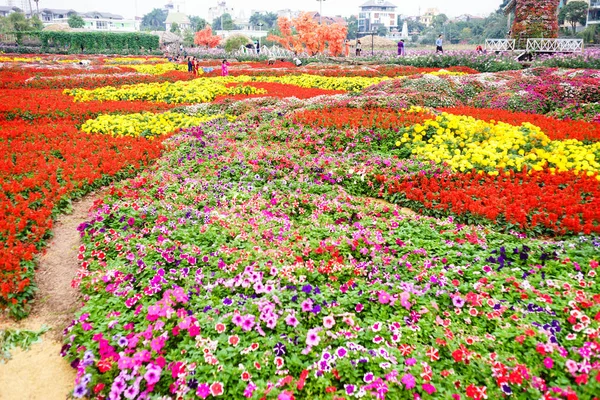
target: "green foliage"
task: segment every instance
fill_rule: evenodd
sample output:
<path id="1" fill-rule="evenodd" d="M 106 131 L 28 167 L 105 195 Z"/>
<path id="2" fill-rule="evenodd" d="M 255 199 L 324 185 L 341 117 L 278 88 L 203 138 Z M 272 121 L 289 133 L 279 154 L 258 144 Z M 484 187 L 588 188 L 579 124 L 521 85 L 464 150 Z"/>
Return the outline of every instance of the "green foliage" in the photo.
<path id="1" fill-rule="evenodd" d="M 235 28 L 232 17 L 229 13 L 224 13 L 223 15 L 214 19 L 212 26 L 213 30 L 234 30 Z"/>
<path id="2" fill-rule="evenodd" d="M 206 20 L 198 16 L 190 16 L 187 18 L 189 18 L 193 32 L 197 32 L 203 29 L 204 29 L 207 24 Z M 193 43 L 193 38 L 192 41 Z"/>
<path id="3" fill-rule="evenodd" d="M 179 24 L 175 22 L 174 21 L 171 25 L 170 30 L 171 33 L 175 33 L 177 34 L 181 33 L 180 31 Z"/>
<path id="4" fill-rule="evenodd" d="M 40 336 L 49 330 L 49 327 L 44 326 L 38 331 L 11 329 L 0 330 L 0 361 L 6 360 L 10 359 L 10 350 L 15 347 L 19 347 L 25 350 L 29 350 L 30 346 L 40 340 Z"/>
<path id="5" fill-rule="evenodd" d="M 254 12 L 256 13 L 252 14 L 249 21 L 252 26 L 256 26 L 261 23 L 263 24 L 262 29 L 265 30 L 271 29 L 276 26 L 278 15 L 272 12 L 264 13 Z"/>
<path id="6" fill-rule="evenodd" d="M 82 28 L 85 26 L 85 22 L 82 17 L 78 16 L 80 15 L 73 14 L 68 18 L 68 24 L 70 28 Z"/>
<path id="7" fill-rule="evenodd" d="M 121 53 L 124 51 L 132 51 L 137 52 L 143 49 L 148 51 L 159 50 L 159 40 L 158 36 L 141 33 L 124 33 L 102 32 L 45 32 L 40 32 L 40 37 L 42 44 L 42 51 L 47 51 L 51 48 L 63 49 L 70 53 L 85 53 L 110 52 Z"/>
<path id="8" fill-rule="evenodd" d="M 347 34 L 348 39 L 354 39 L 357 37 L 358 27 L 358 19 L 354 15 L 346 19 L 348 33 Z"/>
<path id="9" fill-rule="evenodd" d="M 438 29 L 442 28 L 449 18 L 444 14 L 438 14 L 440 15 L 436 15 L 433 19 L 433 27 Z"/>
<path id="10" fill-rule="evenodd" d="M 388 33 L 389 32 L 387 28 L 385 26 L 381 25 L 380 25 L 377 30 L 377 36 L 385 37 Z"/>
<path id="11" fill-rule="evenodd" d="M 44 27 L 43 23 L 37 15 L 35 15 L 31 18 L 30 22 L 32 30 L 37 31 L 41 31 Z"/>
<path id="12" fill-rule="evenodd" d="M 16 12 L 11 14 L 7 18 L 9 23 L 13 31 L 20 32 L 32 30 L 29 20 L 25 18 L 25 14 Z"/>
<path id="13" fill-rule="evenodd" d="M 167 12 L 161 9 L 155 8 L 149 13 L 143 16 L 141 26 L 141 30 L 146 30 L 165 31 L 165 23 L 167 16 Z"/>
<path id="14" fill-rule="evenodd" d="M 231 52 L 239 49 L 240 47 L 252 42 L 248 37 L 241 35 L 235 35 L 228 38 L 227 39 L 225 43 L 225 49 L 227 52 Z"/>
<path id="15" fill-rule="evenodd" d="M 558 18 L 561 25 L 566 22 L 570 24 L 574 35 L 575 34 L 577 25 L 585 25 L 587 21 L 587 15 L 589 6 L 586 2 L 582 1 L 571 1 L 561 8 Z"/>
<path id="16" fill-rule="evenodd" d="M 582 32 L 582 36 L 583 38 L 585 43 L 600 43 L 600 29 L 598 25 L 596 24 L 591 24 Z"/>

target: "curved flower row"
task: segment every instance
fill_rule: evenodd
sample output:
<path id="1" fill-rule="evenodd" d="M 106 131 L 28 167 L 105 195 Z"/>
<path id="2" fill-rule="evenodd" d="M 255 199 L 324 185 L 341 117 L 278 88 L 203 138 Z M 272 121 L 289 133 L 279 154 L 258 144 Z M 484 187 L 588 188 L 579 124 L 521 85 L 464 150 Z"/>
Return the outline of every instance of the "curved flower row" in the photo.
<path id="1" fill-rule="evenodd" d="M 429 120 L 399 132 L 401 136 L 396 144 L 400 147 L 408 145 L 413 155 L 449 164 L 455 171 L 469 171 L 473 169 L 491 174 L 498 174 L 498 169 L 510 169 L 519 171 L 526 166 L 537 172 L 547 168 L 551 171 L 563 172 L 568 171 L 582 172 L 595 176 L 600 170 L 600 143 L 586 145 L 576 140 L 551 141 L 540 128 L 529 123 L 524 123 L 520 126 L 510 125 L 502 122 L 492 123 L 466 116 L 460 116 L 444 113 L 433 120 Z"/>
<path id="2" fill-rule="evenodd" d="M 191 81 L 184 81 L 130 85 L 119 87 L 105 87 L 91 90 L 77 89 L 65 90 L 65 94 L 72 95 L 75 101 L 108 100 L 147 101 L 173 103 L 192 103 L 209 102 L 221 95 L 256 94 L 263 91 L 249 86 L 227 86 L 228 83 L 240 83 L 249 81 L 251 79 L 227 78 L 209 78 L 207 79 L 195 79 Z"/>
<path id="3" fill-rule="evenodd" d="M 84 244 L 80 249 L 81 266 L 76 282 L 86 297 L 85 305 L 68 328 L 63 353 L 78 371 L 74 397 L 131 398 L 180 397 L 184 398 L 377 399 L 438 398 L 442 399 L 529 398 L 593 399 L 600 388 L 600 298 L 595 289 L 598 282 L 598 243 L 589 238 L 549 244 L 453 223 L 452 219 L 439 220 L 406 215 L 396 206 L 349 194 L 338 184 L 326 185 L 328 170 L 350 154 L 338 150 L 335 136 L 324 142 L 319 129 L 284 128 L 270 121 L 258 126 L 241 121 L 234 124 L 210 123 L 170 140 L 170 153 L 159 161 L 156 168 L 111 189 L 88 222 L 80 227 Z M 355 162 L 364 158 L 371 162 L 379 157 L 371 154 L 377 141 L 362 143 L 357 135 Z"/>
<path id="4" fill-rule="evenodd" d="M 173 63 L 169 62 L 170 63 L 146 64 L 130 64 L 116 65 L 133 69 L 139 73 L 155 75 L 161 75 L 167 72 L 174 71 L 187 71 L 187 65 Z M 197 71 L 202 74 L 202 70 Z"/>
<path id="5" fill-rule="evenodd" d="M 116 137 L 130 136 L 135 137 L 142 136 L 150 139 L 162 135 L 174 132 L 179 129 L 193 126 L 197 126 L 205 122 L 223 117 L 219 115 L 213 115 L 209 116 L 197 115 L 192 116 L 181 113 L 171 112 L 157 113 L 145 112 L 122 115 L 101 115 L 94 119 L 88 120 L 82 125 L 81 130 L 87 133 L 98 133 L 110 135 Z"/>

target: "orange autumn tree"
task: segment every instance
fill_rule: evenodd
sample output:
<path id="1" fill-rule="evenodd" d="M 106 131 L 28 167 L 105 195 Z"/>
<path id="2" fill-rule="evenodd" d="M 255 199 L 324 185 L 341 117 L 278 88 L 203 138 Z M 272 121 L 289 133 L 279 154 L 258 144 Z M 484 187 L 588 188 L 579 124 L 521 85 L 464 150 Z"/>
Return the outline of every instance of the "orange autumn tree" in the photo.
<path id="1" fill-rule="evenodd" d="M 285 17 L 280 17 L 277 23 L 282 36 L 269 35 L 268 40 L 275 41 L 288 50 L 298 53 L 306 52 L 311 55 L 322 54 L 326 52 L 333 56 L 341 54 L 343 51 L 344 41 L 347 35 L 347 28 L 339 23 L 327 24 L 319 24 L 310 13 L 304 13 L 292 20 Z"/>
<path id="2" fill-rule="evenodd" d="M 207 46 L 205 47 L 209 48 L 213 48 L 217 46 L 220 42 L 221 38 L 215 35 L 213 35 L 211 26 L 207 25 L 205 28 L 195 33 L 194 42 L 197 45 Z"/>

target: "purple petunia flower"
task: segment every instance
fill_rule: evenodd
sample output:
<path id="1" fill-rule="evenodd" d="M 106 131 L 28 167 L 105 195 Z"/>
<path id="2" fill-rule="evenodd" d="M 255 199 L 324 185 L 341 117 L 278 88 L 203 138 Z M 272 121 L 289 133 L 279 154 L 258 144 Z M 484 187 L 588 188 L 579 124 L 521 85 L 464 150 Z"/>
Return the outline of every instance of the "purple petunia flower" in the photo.
<path id="1" fill-rule="evenodd" d="M 74 390 L 73 396 L 76 398 L 81 398 L 85 396 L 87 392 L 87 389 L 85 384 L 80 384 L 75 387 Z"/>
<path id="2" fill-rule="evenodd" d="M 286 347 L 283 343 L 279 342 L 275 345 L 274 349 L 274 353 L 278 356 L 282 356 L 286 354 Z"/>
<path id="3" fill-rule="evenodd" d="M 464 306 L 465 302 L 465 301 L 461 296 L 457 295 L 452 298 L 452 299 L 454 306 L 458 308 L 462 308 Z"/>

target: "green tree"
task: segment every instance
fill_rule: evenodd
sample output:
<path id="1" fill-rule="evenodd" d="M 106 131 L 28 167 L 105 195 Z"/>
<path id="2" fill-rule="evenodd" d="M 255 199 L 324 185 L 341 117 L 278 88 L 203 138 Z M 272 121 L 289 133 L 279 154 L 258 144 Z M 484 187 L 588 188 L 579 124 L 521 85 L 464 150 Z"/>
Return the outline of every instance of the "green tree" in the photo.
<path id="1" fill-rule="evenodd" d="M 448 21 L 448 17 L 444 14 L 438 14 L 440 15 L 436 15 L 433 19 L 433 23 L 432 24 L 434 28 L 438 29 L 442 28 L 447 21 Z"/>
<path id="2" fill-rule="evenodd" d="M 76 14 L 72 14 L 68 19 L 68 24 L 70 28 L 82 28 L 85 26 L 85 22 L 82 17 Z"/>
<path id="3" fill-rule="evenodd" d="M 214 30 L 232 30 L 235 28 L 234 25 L 231 15 L 228 13 L 223 13 L 222 16 L 215 18 L 212 25 L 211 25 Z"/>
<path id="4" fill-rule="evenodd" d="M 348 34 L 347 32 L 347 37 L 350 39 L 356 39 L 358 30 L 358 19 L 354 16 L 350 16 L 352 17 L 346 18 L 347 28 Z"/>
<path id="5" fill-rule="evenodd" d="M 387 36 L 387 35 L 389 31 L 385 26 L 381 25 L 380 25 L 377 30 L 377 36 L 379 36 L 383 37 Z"/>
<path id="6" fill-rule="evenodd" d="M 507 17 L 502 13 L 494 13 L 489 16 L 484 20 L 483 27 L 483 38 L 490 39 L 497 39 L 506 37 L 507 27 Z"/>
<path id="7" fill-rule="evenodd" d="M 472 30 L 468 27 L 464 27 L 460 32 L 460 40 L 463 41 L 469 41 L 473 39 L 473 35 Z"/>
<path id="8" fill-rule="evenodd" d="M 167 16 L 167 11 L 156 8 L 149 13 L 143 16 L 141 26 L 141 30 L 146 30 L 165 31 L 165 23 Z"/>
<path id="9" fill-rule="evenodd" d="M 30 22 L 32 29 L 36 31 L 40 31 L 43 30 L 44 26 L 42 21 L 41 20 L 38 15 L 34 15 L 31 19 Z"/>
<path id="10" fill-rule="evenodd" d="M 259 13 L 255 12 L 250 17 L 249 21 L 251 25 L 256 26 L 260 23 L 264 24 L 263 25 L 262 29 L 272 29 L 276 24 L 278 16 L 274 12 L 263 13 Z"/>
<path id="11" fill-rule="evenodd" d="M 206 20 L 198 16 L 189 16 L 189 18 L 193 32 L 196 32 L 201 30 L 204 29 L 207 24 Z"/>
<path id="12" fill-rule="evenodd" d="M 504 8 L 508 5 L 511 0 L 502 0 L 502 1 L 499 7 L 498 12 L 502 12 Z"/>
<path id="13" fill-rule="evenodd" d="M 171 25 L 170 30 L 171 33 L 175 33 L 178 34 L 182 33 L 180 31 L 179 24 L 175 22 L 174 21 Z"/>
<path id="14" fill-rule="evenodd" d="M 576 28 L 578 24 L 585 26 L 587 21 L 587 15 L 589 6 L 586 2 L 582 1 L 571 1 L 561 8 L 558 18 L 561 25 L 567 22 L 571 25 L 572 31 L 574 35 L 576 32 Z"/>
<path id="15" fill-rule="evenodd" d="M 9 26 L 13 31 L 20 32 L 27 31 L 31 30 L 29 20 L 27 20 L 24 14 L 19 12 L 16 12 L 11 14 L 7 17 Z"/>
<path id="16" fill-rule="evenodd" d="M 238 50 L 242 46 L 244 46 L 252 42 L 248 37 L 241 35 L 233 35 L 235 36 L 231 36 L 225 41 L 225 45 L 224 47 L 227 52 L 230 52 Z"/>
<path id="17" fill-rule="evenodd" d="M 426 25 L 416 20 L 408 20 L 408 26 L 409 32 L 416 32 L 421 33 L 425 31 L 427 29 Z"/>

